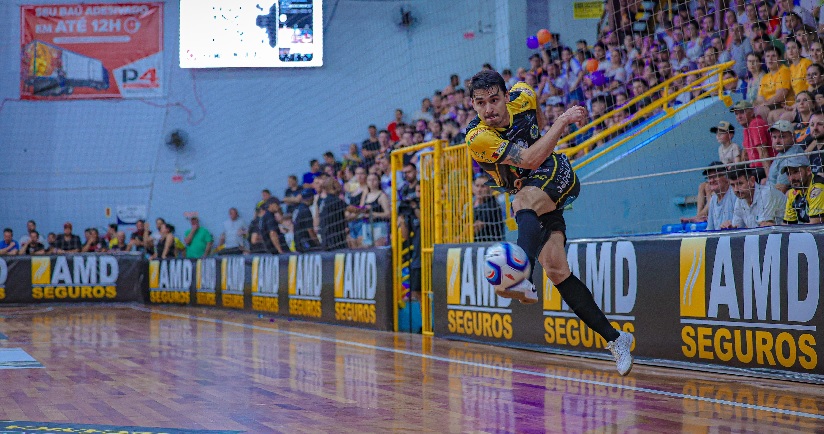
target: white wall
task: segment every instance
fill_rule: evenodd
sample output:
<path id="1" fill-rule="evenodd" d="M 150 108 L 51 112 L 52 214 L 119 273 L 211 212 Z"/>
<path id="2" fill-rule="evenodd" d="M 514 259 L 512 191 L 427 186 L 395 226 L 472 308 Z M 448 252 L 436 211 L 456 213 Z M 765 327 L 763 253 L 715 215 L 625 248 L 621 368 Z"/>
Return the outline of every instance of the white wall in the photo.
<path id="1" fill-rule="evenodd" d="M 590 46 L 596 43 L 598 19 L 574 19 L 573 10 L 573 1 L 569 0 L 541 0 L 549 3 L 549 25 L 548 29 L 553 33 L 561 33 L 561 44 L 575 47 L 576 40 L 586 39 Z"/>

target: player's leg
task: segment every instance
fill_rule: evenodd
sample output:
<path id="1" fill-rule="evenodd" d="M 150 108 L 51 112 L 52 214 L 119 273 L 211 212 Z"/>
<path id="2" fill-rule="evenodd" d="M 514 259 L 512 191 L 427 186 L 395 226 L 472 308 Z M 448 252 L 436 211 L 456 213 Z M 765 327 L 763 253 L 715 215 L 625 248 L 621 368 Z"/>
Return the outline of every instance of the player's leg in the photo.
<path id="1" fill-rule="evenodd" d="M 555 176 L 560 174 L 559 169 L 565 173 L 567 181 L 574 175 L 566 157 L 552 154 L 539 168 L 535 170 L 523 181 L 523 185 L 515 196 L 512 205 L 518 227 L 518 238 L 516 244 L 523 249 L 529 260 L 530 265 L 534 267 L 541 249 L 546 241 L 548 236 L 541 223 L 539 217 L 555 211 L 562 192 L 555 183 Z M 523 303 L 531 304 L 537 302 L 538 296 L 533 280 L 532 273 L 529 273 L 529 278 L 509 288 L 499 288 L 495 291 L 502 297 L 517 299 Z"/>
<path id="2" fill-rule="evenodd" d="M 631 334 L 615 330 L 595 301 L 591 292 L 584 283 L 570 272 L 565 251 L 566 227 L 562 209 L 573 202 L 580 192 L 580 183 L 567 158 L 563 156 L 554 156 L 554 165 L 551 176 L 541 185 L 541 189 L 558 209 L 545 214 L 540 214 L 539 220 L 542 228 L 540 254 L 540 261 L 549 279 L 554 283 L 563 299 L 583 322 L 608 342 L 607 348 L 611 351 L 616 362 L 619 373 L 626 376 L 632 366 L 632 358 L 630 351 L 634 338 Z"/>
<path id="3" fill-rule="evenodd" d="M 524 250 L 529 260 L 531 265 L 534 265 L 542 247 L 545 241 L 542 236 L 542 227 L 539 216 L 552 212 L 556 209 L 556 204 L 548 197 L 546 192 L 535 186 L 524 186 L 516 195 L 512 205 L 518 227 L 518 238 L 516 244 Z"/>
<path id="4" fill-rule="evenodd" d="M 513 209 L 518 227 L 518 238 L 517 243 L 526 253 L 530 263 L 534 266 L 538 255 L 546 242 L 549 233 L 545 229 L 539 217 L 556 211 L 563 200 L 570 198 L 570 195 L 577 195 L 577 190 L 573 192 L 573 187 L 578 185 L 573 171 L 566 157 L 562 155 L 552 154 L 540 167 L 533 171 L 523 182 L 523 186 L 513 199 Z"/>
<path id="5" fill-rule="evenodd" d="M 608 342 L 607 349 L 611 351 L 620 375 L 626 375 L 631 371 L 633 360 L 630 352 L 634 339 L 632 334 L 617 330 L 612 326 L 601 309 L 597 305 L 590 290 L 570 271 L 565 250 L 565 234 L 560 231 L 552 231 L 550 236 L 540 253 L 539 260 L 548 277 L 555 285 L 564 301 L 584 323 Z M 553 216 L 546 216 L 545 223 L 551 231 Z"/>
<path id="6" fill-rule="evenodd" d="M 613 341 L 619 337 L 619 332 L 615 329 L 595 302 L 592 294 L 583 282 L 571 273 L 568 265 L 565 247 L 565 237 L 562 231 L 552 231 L 550 236 L 540 253 L 539 260 L 548 278 L 557 287 L 562 298 L 583 322 L 607 341 Z"/>
<path id="7" fill-rule="evenodd" d="M 546 193 L 533 186 L 525 186 L 516 195 L 513 205 L 518 226 L 518 238 L 516 244 L 523 249 L 527 256 L 530 266 L 534 267 L 539 252 L 545 240 L 545 235 L 538 217 L 539 213 L 546 213 L 554 210 L 555 204 L 547 199 Z M 508 288 L 496 287 L 496 294 L 501 297 L 516 299 L 525 304 L 532 304 L 538 302 L 538 293 L 533 282 L 532 272 L 528 272 L 528 278 Z"/>

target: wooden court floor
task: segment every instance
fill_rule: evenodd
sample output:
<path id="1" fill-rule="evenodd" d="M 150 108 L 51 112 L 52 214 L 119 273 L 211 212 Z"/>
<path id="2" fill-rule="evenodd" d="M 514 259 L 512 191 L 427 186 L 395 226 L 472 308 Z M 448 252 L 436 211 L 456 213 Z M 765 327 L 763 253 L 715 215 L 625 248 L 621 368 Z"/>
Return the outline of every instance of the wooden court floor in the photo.
<path id="1" fill-rule="evenodd" d="M 0 420 L 172 428 L 196 430 L 230 430 L 260 433 L 332 432 L 337 433 L 390 432 L 454 432 L 653 433 L 824 432 L 824 390 L 822 386 L 718 375 L 637 365 L 629 377 L 618 377 L 611 363 L 407 335 L 258 317 L 254 314 L 192 308 L 150 307 L 137 304 L 0 308 L 0 348 L 21 348 L 44 367 L 31 369 L 0 369 Z"/>

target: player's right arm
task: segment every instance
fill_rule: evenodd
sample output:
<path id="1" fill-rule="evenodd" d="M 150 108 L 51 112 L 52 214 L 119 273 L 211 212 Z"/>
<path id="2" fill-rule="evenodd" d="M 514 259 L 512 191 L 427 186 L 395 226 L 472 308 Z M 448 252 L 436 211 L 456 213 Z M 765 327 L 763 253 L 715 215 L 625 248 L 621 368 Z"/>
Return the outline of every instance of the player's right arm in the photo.
<path id="1" fill-rule="evenodd" d="M 532 170 L 537 169 L 552 153 L 568 125 L 585 120 L 587 116 L 586 110 L 582 107 L 578 106 L 574 106 L 569 109 L 563 114 L 557 118 L 545 135 L 539 139 L 531 146 L 527 148 L 523 148 L 515 145 L 510 146 L 504 160 L 501 163 Z"/>

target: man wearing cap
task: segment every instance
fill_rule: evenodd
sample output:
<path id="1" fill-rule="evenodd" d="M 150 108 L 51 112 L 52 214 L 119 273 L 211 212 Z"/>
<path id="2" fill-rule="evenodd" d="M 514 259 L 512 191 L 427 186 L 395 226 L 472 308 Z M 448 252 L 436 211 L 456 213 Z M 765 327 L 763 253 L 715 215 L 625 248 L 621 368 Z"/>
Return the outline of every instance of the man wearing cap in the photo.
<path id="1" fill-rule="evenodd" d="M 737 121 L 744 127 L 743 136 L 744 159 L 749 161 L 763 159 L 768 159 L 774 157 L 775 153 L 772 147 L 768 126 L 764 119 L 754 113 L 752 104 L 746 100 L 742 100 L 732 106 L 729 110 L 734 113 Z M 765 170 L 765 174 L 769 172 L 770 159 L 765 161 L 757 161 L 749 163 L 749 167 Z"/>
<path id="2" fill-rule="evenodd" d="M 787 194 L 784 221 L 788 224 L 818 224 L 822 222 L 824 215 L 824 184 L 824 178 L 814 175 L 811 170 L 808 159 L 805 155 L 798 155 L 790 158 L 783 170 L 788 176 L 791 187 Z"/>
<path id="3" fill-rule="evenodd" d="M 305 252 L 317 248 L 320 244 L 314 228 L 314 219 L 309 207 L 313 204 L 315 195 L 313 190 L 309 189 L 304 189 L 301 194 L 302 201 L 298 204 L 293 213 L 292 217 L 294 224 L 294 236 L 295 250 L 298 252 Z"/>
<path id="4" fill-rule="evenodd" d="M 784 120 L 779 120 L 773 124 L 770 130 L 773 148 L 776 152 L 776 156 L 771 165 L 766 184 L 774 187 L 783 193 L 786 193 L 789 187 L 789 181 L 787 176 L 783 170 L 789 160 L 790 156 L 803 153 L 805 151 L 800 146 L 795 144 L 794 125 L 788 121 Z"/>
<path id="5" fill-rule="evenodd" d="M 735 130 L 733 125 L 726 121 L 720 121 L 717 126 L 710 128 L 710 132 L 715 135 L 719 144 L 718 153 L 720 162 L 725 165 L 730 165 L 741 162 L 741 150 L 740 146 L 732 142 Z"/>
<path id="6" fill-rule="evenodd" d="M 740 228 L 753 228 L 774 225 L 781 221 L 785 197 L 777 189 L 757 183 L 753 169 L 740 165 L 728 171 L 727 175 L 731 182 L 732 190 L 737 197 L 731 221 L 726 221 L 720 225 L 721 229 Z"/>
<path id="7" fill-rule="evenodd" d="M 185 238 L 184 242 L 186 246 L 186 258 L 191 258 L 198 259 L 209 255 L 213 244 L 213 236 L 207 229 L 200 226 L 198 216 L 194 216 L 190 218 L 191 229 L 190 229 L 185 232 Z"/>
<path id="8" fill-rule="evenodd" d="M 731 221 L 733 217 L 736 200 L 735 196 L 730 189 L 729 179 L 727 177 L 727 169 L 720 161 L 711 162 L 708 168 L 703 171 L 703 175 L 707 178 L 706 184 L 712 193 L 708 203 L 707 230 L 717 230 L 721 229 L 721 224 L 727 221 Z"/>
<path id="9" fill-rule="evenodd" d="M 56 239 L 54 246 L 56 253 L 73 253 L 80 252 L 82 247 L 82 243 L 79 236 L 73 234 L 72 231 L 73 227 L 71 222 L 66 222 L 64 225 L 64 234 Z"/>

